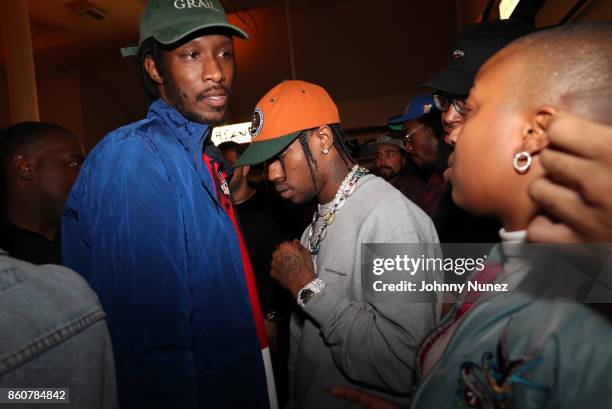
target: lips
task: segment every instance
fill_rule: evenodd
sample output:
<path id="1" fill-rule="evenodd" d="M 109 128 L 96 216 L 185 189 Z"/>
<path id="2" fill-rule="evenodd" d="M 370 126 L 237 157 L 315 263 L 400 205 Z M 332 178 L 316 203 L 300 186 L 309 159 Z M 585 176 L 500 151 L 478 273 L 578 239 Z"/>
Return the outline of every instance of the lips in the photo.
<path id="1" fill-rule="evenodd" d="M 282 197 L 286 199 L 290 197 L 291 195 L 291 189 L 286 185 L 276 185 L 275 188 L 280 195 Z"/>
<path id="2" fill-rule="evenodd" d="M 449 181 L 451 180 L 452 173 L 452 169 L 450 168 L 448 168 L 444 170 L 443 175 L 444 180 L 448 182 Z"/>
<path id="3" fill-rule="evenodd" d="M 225 95 L 221 95 L 223 96 L 208 96 L 204 98 L 204 102 L 205 102 L 210 105 L 216 107 L 220 107 L 226 105 L 227 101 L 227 96 Z"/>
<path id="4" fill-rule="evenodd" d="M 285 190 L 281 192 L 280 191 L 280 196 L 285 199 L 289 199 L 291 196 L 291 189 L 287 189 L 289 190 Z"/>
<path id="5" fill-rule="evenodd" d="M 451 178 L 452 172 L 452 168 L 454 164 L 454 152 L 450 154 L 448 158 L 448 167 L 443 173 L 443 177 L 445 181 L 449 181 Z"/>
<path id="6" fill-rule="evenodd" d="M 453 166 L 455 161 L 454 155 L 456 154 L 453 151 L 449 156 L 447 161 L 448 165 L 449 168 Z"/>
<path id="7" fill-rule="evenodd" d="M 205 103 L 213 107 L 221 107 L 227 105 L 228 96 L 228 92 L 223 88 L 219 88 L 210 90 L 201 93 L 197 96 L 197 100 Z"/>

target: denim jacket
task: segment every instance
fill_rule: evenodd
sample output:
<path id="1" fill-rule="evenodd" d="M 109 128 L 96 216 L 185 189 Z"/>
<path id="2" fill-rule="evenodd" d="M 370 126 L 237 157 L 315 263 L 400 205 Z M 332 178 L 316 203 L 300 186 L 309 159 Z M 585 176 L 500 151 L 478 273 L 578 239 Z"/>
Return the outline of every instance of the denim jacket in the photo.
<path id="1" fill-rule="evenodd" d="M 419 373 L 419 384 L 411 404 L 411 408 L 461 409 L 526 408 L 612 408 L 612 393 L 610 377 L 612 373 L 612 325 L 588 306 L 576 303 L 553 301 L 518 289 L 510 293 L 496 296 L 474 305 L 457 327 L 439 360 L 425 376 Z M 502 282 L 521 283 L 529 276 L 530 265 L 511 257 L 505 261 Z M 453 315 L 453 309 L 438 327 L 442 329 Z"/>
<path id="2" fill-rule="evenodd" d="M 63 267 L 52 265 L 37 266 L 10 257 L 0 248 L 0 388 L 69 388 L 70 407 L 94 409 L 118 409 L 113 354 L 104 313 L 96 296 L 87 283 L 77 274 Z M 40 407 L 38 403 L 31 407 Z"/>

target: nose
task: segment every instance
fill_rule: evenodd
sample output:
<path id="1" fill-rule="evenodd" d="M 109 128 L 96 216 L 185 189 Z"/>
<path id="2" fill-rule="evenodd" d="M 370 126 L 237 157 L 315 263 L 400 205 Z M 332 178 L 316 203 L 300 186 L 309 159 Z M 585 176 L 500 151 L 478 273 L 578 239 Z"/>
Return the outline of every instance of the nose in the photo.
<path id="1" fill-rule="evenodd" d="M 460 128 L 463 123 L 464 119 L 462 115 L 458 113 L 452 105 L 451 105 L 447 111 L 443 113 L 442 118 L 443 126 L 448 135 L 446 136 L 445 141 L 451 145 L 455 145 Z"/>
<path id="2" fill-rule="evenodd" d="M 461 127 L 462 126 L 457 126 L 457 127 L 453 129 L 451 133 L 447 135 L 446 139 L 447 143 L 453 146 L 455 146 L 457 142 L 459 133 L 460 133 Z"/>
<path id="3" fill-rule="evenodd" d="M 221 63 L 217 58 L 208 58 L 204 63 L 203 76 L 205 81 L 211 81 L 217 83 L 222 83 L 226 80 Z"/>
<path id="4" fill-rule="evenodd" d="M 267 177 L 269 181 L 274 182 L 280 181 L 285 179 L 285 175 L 283 169 L 281 165 L 280 160 L 277 159 L 270 163 L 269 163 L 267 171 Z"/>

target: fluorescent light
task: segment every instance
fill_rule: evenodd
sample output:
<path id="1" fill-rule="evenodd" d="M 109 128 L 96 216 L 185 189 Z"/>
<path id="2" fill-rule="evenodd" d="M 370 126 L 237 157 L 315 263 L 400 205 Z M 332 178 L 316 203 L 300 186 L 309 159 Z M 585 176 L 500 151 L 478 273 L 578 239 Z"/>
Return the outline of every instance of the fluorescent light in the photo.
<path id="1" fill-rule="evenodd" d="M 249 131 L 250 125 L 251 127 L 251 122 L 245 122 L 241 123 L 223 126 L 215 127 L 212 132 L 212 141 L 216 146 L 223 142 L 232 141 L 238 143 L 251 143 L 251 137 Z"/>
<path id="2" fill-rule="evenodd" d="M 520 1 L 521 0 L 500 0 L 499 7 L 500 20 L 501 19 L 509 19 L 516 7 Z"/>

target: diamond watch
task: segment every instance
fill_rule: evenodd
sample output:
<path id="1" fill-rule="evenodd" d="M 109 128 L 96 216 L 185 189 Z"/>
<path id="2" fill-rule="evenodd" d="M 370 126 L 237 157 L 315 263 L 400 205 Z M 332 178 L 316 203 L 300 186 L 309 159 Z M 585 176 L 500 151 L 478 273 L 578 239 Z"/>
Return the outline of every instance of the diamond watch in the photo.
<path id="1" fill-rule="evenodd" d="M 316 278 L 301 289 L 298 293 L 297 298 L 297 302 L 300 307 L 303 308 L 306 306 L 308 302 L 326 286 L 326 284 L 321 278 Z"/>

